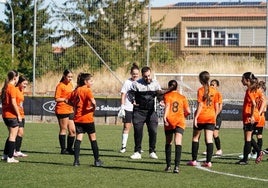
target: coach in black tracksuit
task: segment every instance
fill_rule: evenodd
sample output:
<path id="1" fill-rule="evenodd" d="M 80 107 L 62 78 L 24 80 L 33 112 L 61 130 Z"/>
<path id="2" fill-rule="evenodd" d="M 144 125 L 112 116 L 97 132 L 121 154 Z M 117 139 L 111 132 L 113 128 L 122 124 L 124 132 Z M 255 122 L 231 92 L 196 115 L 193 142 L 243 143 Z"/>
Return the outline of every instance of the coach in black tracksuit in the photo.
<path id="1" fill-rule="evenodd" d="M 151 75 L 151 71 L 149 67 L 143 67 L 141 71 L 142 74 L 142 78 L 134 82 L 133 83 L 129 92 L 129 96 L 134 106 L 133 111 L 133 117 L 134 137 L 135 143 L 134 154 L 129 157 L 135 159 L 141 159 L 141 147 L 143 135 L 143 128 L 145 122 L 148 130 L 149 138 L 149 157 L 154 159 L 158 158 L 155 152 L 156 138 L 157 134 L 158 120 L 157 114 L 155 110 L 155 100 L 158 93 L 160 92 L 161 88 L 159 84 L 156 80 L 152 80 Z"/>

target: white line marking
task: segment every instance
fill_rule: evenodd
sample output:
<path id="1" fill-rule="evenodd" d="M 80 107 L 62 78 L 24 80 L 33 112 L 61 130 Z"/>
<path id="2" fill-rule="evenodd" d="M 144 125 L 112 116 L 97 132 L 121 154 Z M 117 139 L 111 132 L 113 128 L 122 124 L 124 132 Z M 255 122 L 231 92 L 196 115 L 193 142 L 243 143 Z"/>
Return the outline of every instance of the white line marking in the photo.
<path id="1" fill-rule="evenodd" d="M 238 175 L 230 173 L 228 173 L 217 171 L 212 170 L 208 168 L 204 167 L 201 166 L 199 162 L 197 166 L 195 166 L 195 167 L 201 170 L 207 171 L 212 173 L 224 175 L 229 176 L 241 178 L 255 180 L 259 181 L 268 182 L 268 179 L 265 179 L 253 177 Z M 234 153 L 236 154 L 227 154 L 223 156 L 227 156 L 240 155 L 238 154 Z M 201 162 L 206 160 L 206 158 L 202 158 L 202 159 L 197 160 Z M 218 158 L 222 156 L 220 156 L 213 156 L 213 158 Z"/>

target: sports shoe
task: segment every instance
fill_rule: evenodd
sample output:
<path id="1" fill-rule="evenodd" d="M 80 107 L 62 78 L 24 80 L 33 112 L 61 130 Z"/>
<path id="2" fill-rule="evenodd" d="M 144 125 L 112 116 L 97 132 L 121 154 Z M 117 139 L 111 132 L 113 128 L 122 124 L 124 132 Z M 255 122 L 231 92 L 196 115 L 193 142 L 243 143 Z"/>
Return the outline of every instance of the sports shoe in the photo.
<path id="1" fill-rule="evenodd" d="M 73 165 L 73 166 L 77 166 L 76 167 L 80 165 L 80 164 L 79 160 L 74 160 Z"/>
<path id="2" fill-rule="evenodd" d="M 237 162 L 236 163 L 236 164 L 243 165 L 247 165 L 249 163 L 246 161 L 241 160 Z"/>
<path id="3" fill-rule="evenodd" d="M 174 173 L 179 173 L 179 167 L 177 166 L 175 166 L 173 172 Z"/>
<path id="4" fill-rule="evenodd" d="M 7 163 L 17 163 L 20 162 L 13 157 L 9 158 L 8 156 L 7 158 Z"/>
<path id="5" fill-rule="evenodd" d="M 201 154 L 206 155 L 207 155 L 207 152 L 205 151 Z"/>
<path id="6" fill-rule="evenodd" d="M 7 157 L 9 157 L 5 154 L 3 154 L 1 158 L 1 160 L 7 160 Z"/>
<path id="7" fill-rule="evenodd" d="M 212 167 L 212 163 L 210 162 L 204 162 L 202 165 L 202 167 L 206 167 L 211 168 Z"/>
<path id="8" fill-rule="evenodd" d="M 139 152 L 135 152 L 134 154 L 129 157 L 132 159 L 141 159 L 141 154 Z"/>
<path id="9" fill-rule="evenodd" d="M 243 154 L 242 154 L 238 156 L 238 158 L 243 159 L 244 158 Z M 248 154 L 248 159 L 252 158 L 251 157 L 251 153 Z"/>
<path id="10" fill-rule="evenodd" d="M 150 158 L 154 159 L 158 159 L 158 157 L 155 152 L 151 152 L 149 155 Z"/>
<path id="11" fill-rule="evenodd" d="M 166 172 L 171 172 L 171 168 L 172 167 L 168 166 L 163 170 Z"/>
<path id="12" fill-rule="evenodd" d="M 13 155 L 15 157 L 27 157 L 28 155 L 23 153 L 20 151 L 15 151 Z"/>
<path id="13" fill-rule="evenodd" d="M 190 166 L 197 166 L 197 161 L 196 160 L 192 161 L 192 160 L 188 162 L 187 165 Z"/>
<path id="14" fill-rule="evenodd" d="M 121 153 L 125 153 L 126 151 L 126 147 L 122 147 L 119 152 Z"/>
<path id="15" fill-rule="evenodd" d="M 253 154 L 252 154 L 250 158 L 252 159 L 256 159 L 257 157 L 257 153 Z"/>
<path id="16" fill-rule="evenodd" d="M 266 154 L 268 154 L 268 148 L 267 148 L 262 151 Z"/>
<path id="17" fill-rule="evenodd" d="M 255 163 L 257 164 L 261 162 L 263 157 L 263 151 L 260 151 L 259 156 L 256 158 Z"/>
<path id="18" fill-rule="evenodd" d="M 222 150 L 220 149 L 221 150 L 217 150 L 215 153 L 216 156 L 222 156 Z"/>
<path id="19" fill-rule="evenodd" d="M 99 159 L 94 161 L 94 166 L 97 167 L 102 167 L 103 166 L 103 162 Z"/>

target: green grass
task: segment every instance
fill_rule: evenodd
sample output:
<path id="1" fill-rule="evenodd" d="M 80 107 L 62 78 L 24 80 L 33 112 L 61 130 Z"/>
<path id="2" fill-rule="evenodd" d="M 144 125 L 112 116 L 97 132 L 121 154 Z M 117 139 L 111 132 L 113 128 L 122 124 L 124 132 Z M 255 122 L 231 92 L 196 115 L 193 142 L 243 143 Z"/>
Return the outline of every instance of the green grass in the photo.
<path id="1" fill-rule="evenodd" d="M 241 187 L 245 188 L 260 187 L 267 187 L 268 183 L 268 163 L 266 155 L 260 164 L 256 165 L 254 161 L 250 160 L 249 165 L 241 166 L 233 164 L 238 160 L 237 155 L 242 151 L 243 145 L 243 134 L 242 129 L 221 129 L 221 136 L 222 146 L 224 154 L 236 154 L 234 155 L 228 155 L 218 158 L 213 158 L 213 166 L 211 170 L 220 174 L 202 170 L 194 167 L 186 166 L 186 162 L 191 158 L 191 142 L 192 128 L 187 128 L 183 140 L 183 149 L 180 174 L 166 173 L 162 170 L 165 168 L 165 160 L 164 147 L 165 141 L 163 127 L 159 127 L 158 134 L 157 148 L 158 160 L 149 159 L 148 154 L 148 139 L 146 125 L 144 128 L 144 133 L 143 146 L 144 152 L 141 160 L 132 160 L 128 157 L 133 153 L 133 128 L 129 137 L 127 152 L 123 154 L 118 153 L 121 141 L 121 126 L 101 125 L 96 125 L 98 145 L 99 144 L 101 160 L 105 163 L 103 168 L 97 168 L 93 166 L 93 157 L 87 135 L 85 135 L 81 147 L 80 167 L 72 167 L 73 160 L 73 156 L 59 154 L 60 149 L 58 142 L 58 124 L 26 123 L 25 136 L 23 141 L 22 150 L 29 155 L 27 158 L 21 158 L 19 164 L 8 164 L 2 161 L 0 163 L 0 187 L 99 187 L 194 187 Z M 7 134 L 7 130 L 4 124 L 0 122 L 0 152 L 2 152 Z M 202 153 L 205 149 L 204 139 L 202 135 L 199 152 Z M 268 147 L 266 137 L 266 131 L 264 131 L 264 148 Z M 221 173 L 227 173 L 243 177 L 229 176 Z M 253 180 L 246 177 L 260 178 Z M 199 154 L 199 159 L 205 157 Z"/>

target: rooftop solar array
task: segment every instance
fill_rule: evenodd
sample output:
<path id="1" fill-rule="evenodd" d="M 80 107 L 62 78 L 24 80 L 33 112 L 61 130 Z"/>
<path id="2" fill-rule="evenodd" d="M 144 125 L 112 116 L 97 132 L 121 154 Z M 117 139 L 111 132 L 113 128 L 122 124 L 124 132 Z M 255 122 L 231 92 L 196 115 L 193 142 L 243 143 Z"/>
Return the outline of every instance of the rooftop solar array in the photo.
<path id="1" fill-rule="evenodd" d="M 263 2 L 259 1 L 254 1 L 250 2 L 250 1 L 248 2 L 238 1 L 236 2 L 180 2 L 175 4 L 174 6 L 177 7 L 183 7 L 200 6 L 254 6 L 259 5 Z"/>

